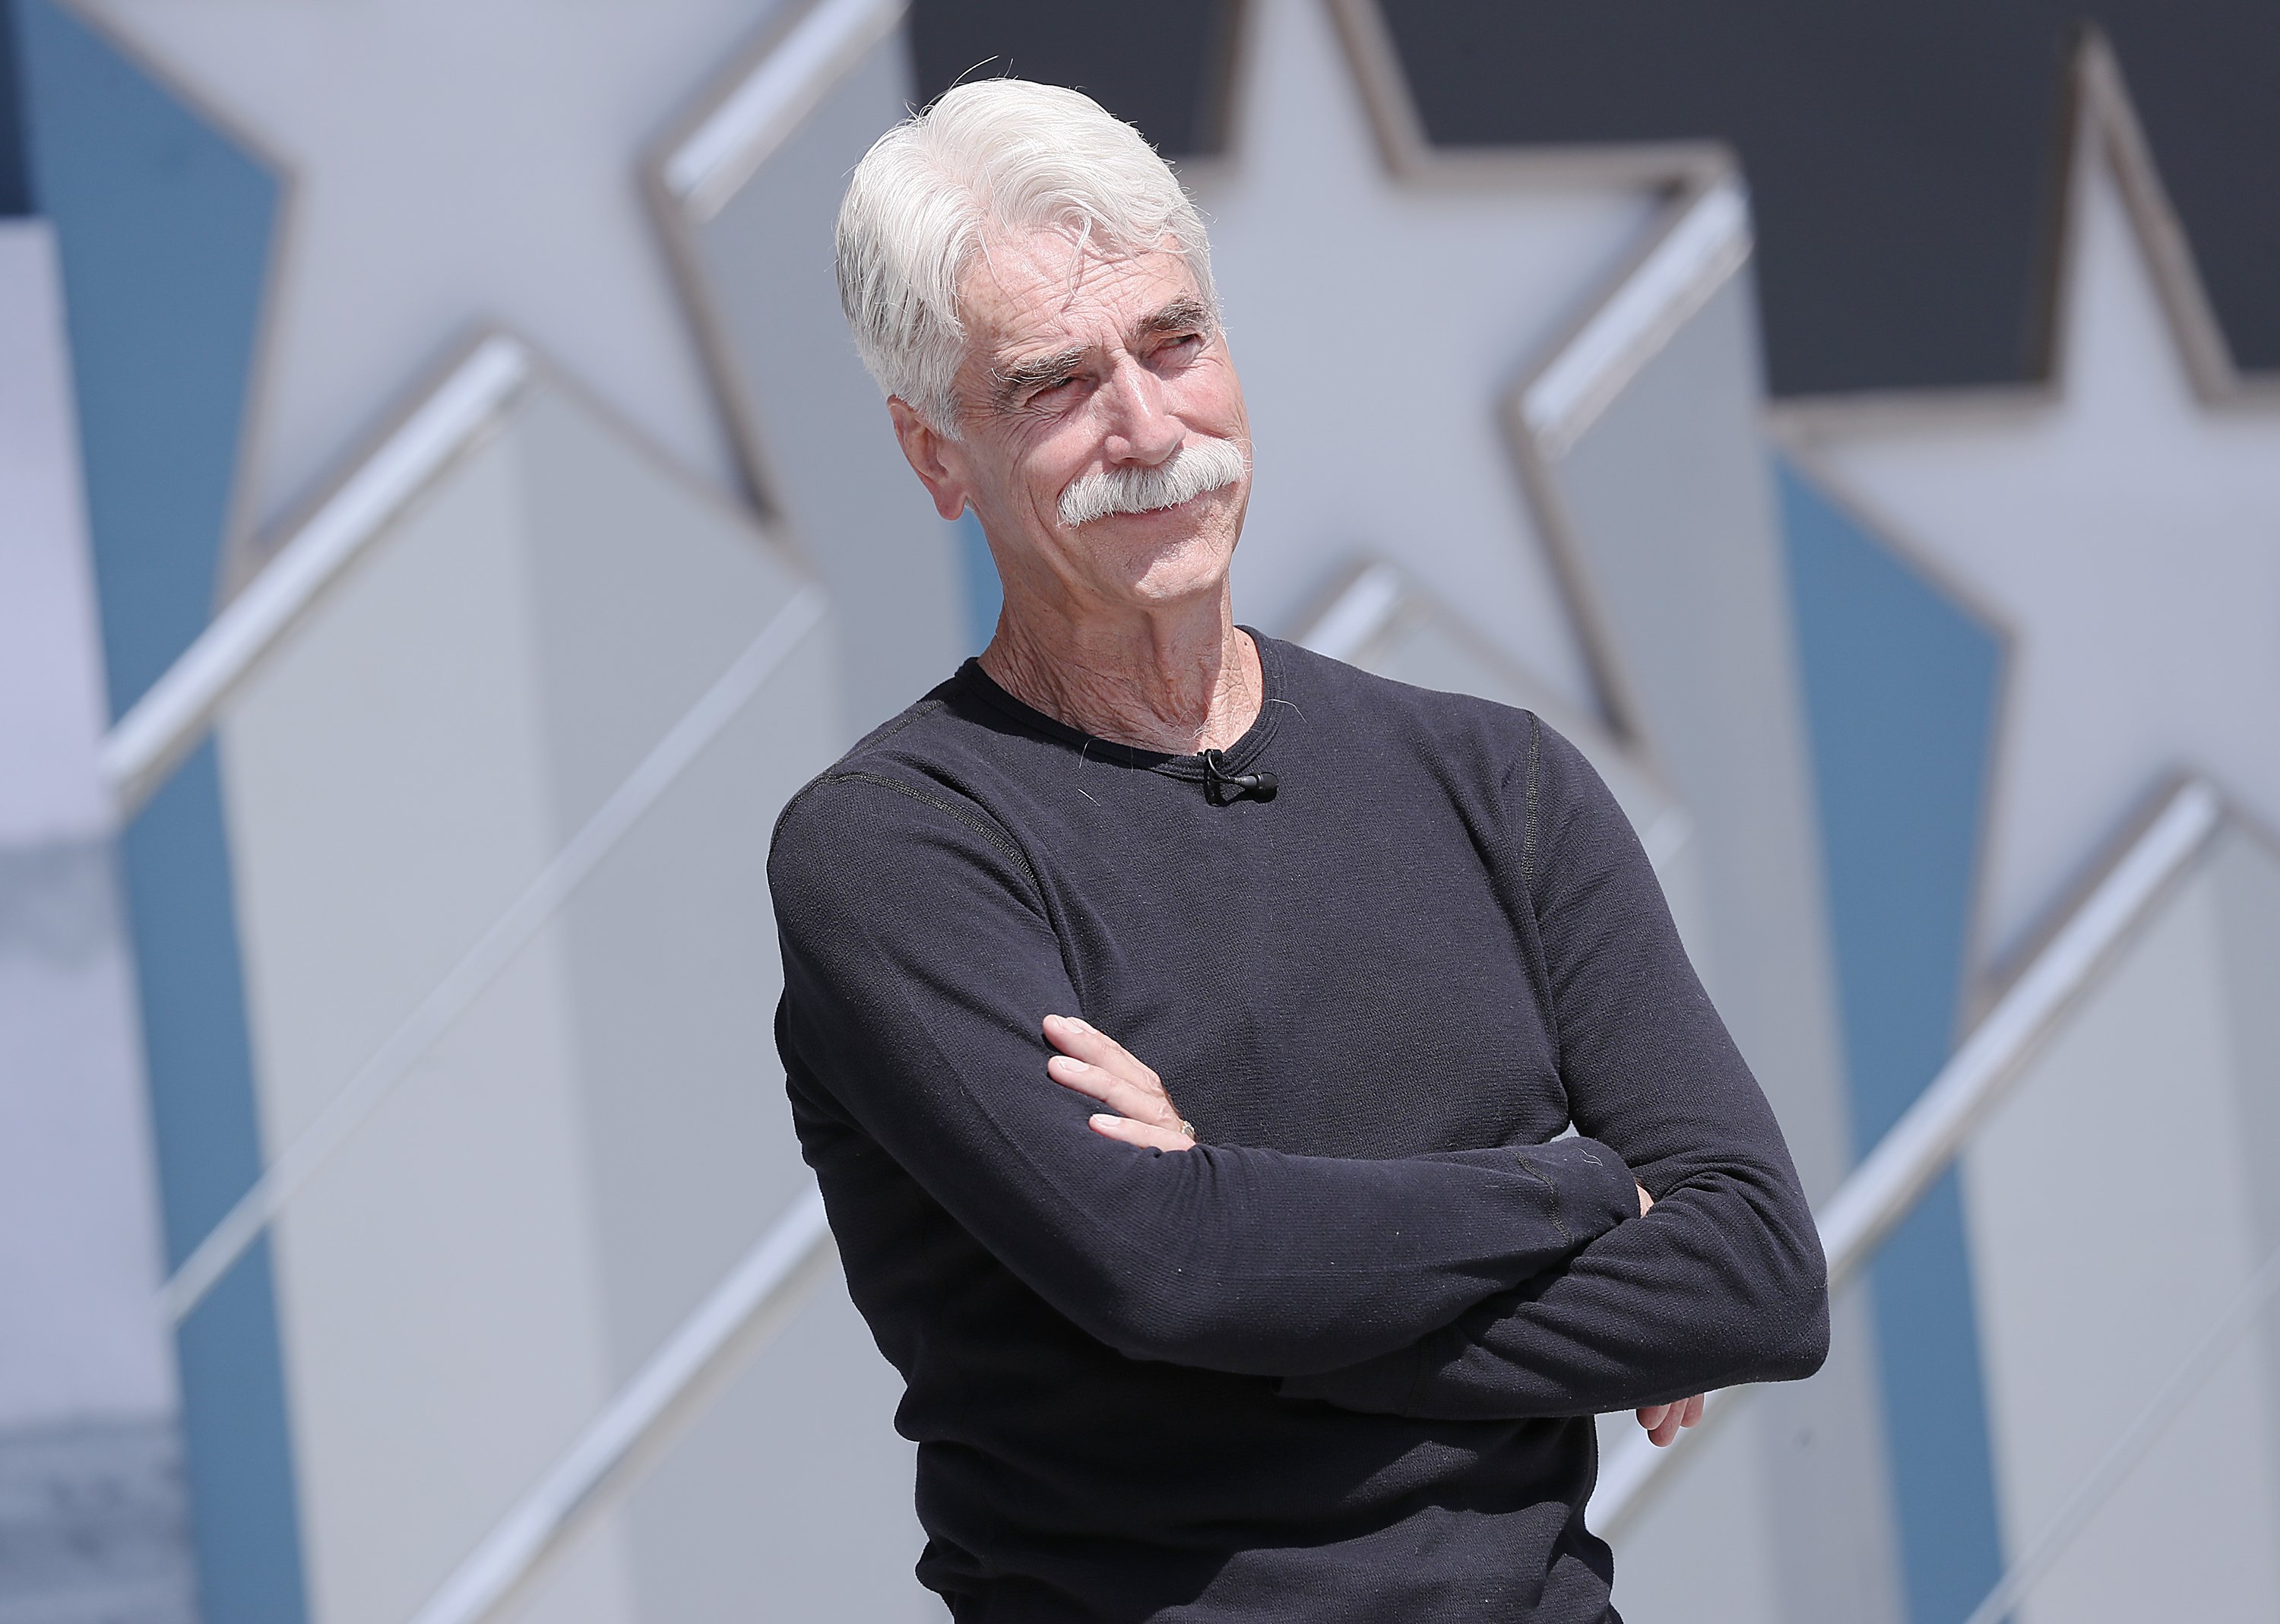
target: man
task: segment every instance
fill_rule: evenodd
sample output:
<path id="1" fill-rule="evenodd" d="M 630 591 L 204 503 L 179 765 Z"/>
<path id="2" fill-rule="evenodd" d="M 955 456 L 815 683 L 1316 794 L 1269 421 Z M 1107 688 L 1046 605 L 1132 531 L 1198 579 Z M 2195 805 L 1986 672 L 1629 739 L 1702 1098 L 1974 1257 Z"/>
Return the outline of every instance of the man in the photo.
<path id="1" fill-rule="evenodd" d="M 908 1386 L 897 1425 L 919 1444 L 920 1574 L 964 1620 L 1610 1620 L 1611 1555 L 1584 1527 L 1597 1412 L 1631 1408 L 1666 1442 L 1710 1387 L 1810 1374 L 1826 1352 L 1825 1269 L 1777 1127 L 1687 964 L 1638 842 L 1577 752 L 1529 713 L 1383 681 L 1236 626 L 1227 580 L 1250 486 L 1248 430 L 1196 212 L 1140 137 L 1076 93 L 1004 81 L 965 85 L 881 140 L 851 180 L 837 242 L 843 301 L 909 462 L 944 516 L 978 515 L 1005 588 L 990 647 L 800 793 L 780 820 L 770 865 L 787 975 L 778 1028 L 799 1135 L 822 1186 L 854 1298 Z M 1355 412 L 1398 411 L 1364 394 L 1402 330 L 1391 306 L 1322 339 L 1357 351 Z"/>

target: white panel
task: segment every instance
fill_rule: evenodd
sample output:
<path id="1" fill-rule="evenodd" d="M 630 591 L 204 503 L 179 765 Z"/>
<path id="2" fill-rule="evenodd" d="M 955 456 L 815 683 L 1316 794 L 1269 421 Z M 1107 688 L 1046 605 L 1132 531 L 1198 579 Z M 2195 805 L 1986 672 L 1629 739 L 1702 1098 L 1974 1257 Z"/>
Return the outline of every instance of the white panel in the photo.
<path id="1" fill-rule="evenodd" d="M 399 1624 L 574 1435 L 610 1391 L 605 1317 L 584 1166 L 587 1144 L 574 1092 L 576 1066 L 565 1006 L 571 997 L 558 935 L 551 932 L 510 968 L 434 1052 L 412 1087 L 382 1108 L 285 1216 L 276 1256 L 310 1587 L 320 1624 Z M 621 1552 L 610 1582 L 587 1586 L 550 1618 L 593 1624 L 638 1618 Z"/>
<path id="2" fill-rule="evenodd" d="M 1891 533 L 1906 538 L 2017 631 L 2004 757 L 1991 813 L 1984 930 L 1996 957 L 2015 950 L 2147 796 L 2180 766 L 2207 774 L 2268 825 L 2280 822 L 2280 412 L 2269 400 L 2218 410 L 2197 400 L 2099 142 L 2088 142 L 2079 174 L 2055 398 L 1912 400 L 1873 417 L 1804 414 L 1822 466 Z"/>
<path id="3" fill-rule="evenodd" d="M 0 219 L 0 849 L 107 832 L 111 812 L 94 771 L 93 745 L 107 721 L 60 287 L 51 231 L 42 220 Z"/>
<path id="4" fill-rule="evenodd" d="M 773 1043 L 779 965 L 763 867 L 775 812 L 836 748 L 838 662 L 828 630 L 805 635 L 289 1206 L 278 1228 L 280 1291 L 312 1588 L 322 1624 L 401 1624 L 769 1225 L 804 1180 Z M 557 384 L 542 380 L 375 538 L 229 701 L 221 732 L 266 1135 L 275 1157 L 758 638 L 813 590 L 803 570 L 739 513 L 659 462 Z M 523 1615 L 551 1622 L 714 1616 L 748 1602 L 757 1582 L 808 1595 L 855 1566 L 890 1575 L 883 1593 L 913 1597 L 910 1451 L 892 1437 L 893 1374 L 857 1326 L 790 1386 L 754 1386 L 703 1425 L 794 1430 L 804 1447 L 689 1450 L 668 1470 L 674 1516 L 609 1518 L 585 1533 Z M 780 1546 L 687 1538 L 689 1517 L 756 1527 L 793 1503 L 836 1520 Z M 818 1454 L 830 1457 L 834 1497 L 809 1495 Z M 799 1321 L 787 1349 L 828 1332 Z"/>
<path id="5" fill-rule="evenodd" d="M 835 1266 L 803 1313 L 701 1417 L 620 1515 L 641 1555 L 644 1616 L 677 1624 L 803 1624 L 823 1620 L 862 1620 L 862 1624 L 940 1624 L 943 1604 L 918 1584 L 913 1572 L 924 1541 L 914 1510 L 915 1447 L 895 1433 L 889 1421 L 903 1393 L 900 1379 L 878 1351 Z"/>
<path id="6" fill-rule="evenodd" d="M 551 824 L 538 739 L 531 629 L 517 543 L 526 520 L 513 459 L 492 453 L 464 458 L 392 524 L 245 683 L 219 730 L 269 1154 L 281 1151 L 533 876 L 551 851 Z"/>
<path id="7" fill-rule="evenodd" d="M 1758 1389 L 1729 1399 L 1738 1406 L 1660 1486 L 1636 1519 L 1615 1540 L 1618 1605 L 1629 1624 L 1763 1624 L 1763 1620 L 1843 1619 L 1849 1624 L 1903 1624 L 1895 1528 L 1887 1484 L 1873 1466 L 1883 1459 L 1873 1329 L 1867 1295 L 1856 1286 L 1832 1306 L 1832 1354 L 1822 1371 L 1805 1383 Z M 1603 1441 L 1629 1443 L 1637 1422 L 1628 1413 L 1600 1419 Z"/>
<path id="8" fill-rule="evenodd" d="M 882 397 L 858 360 L 839 304 L 833 268 L 834 225 L 847 175 L 873 142 L 906 112 L 913 93 L 905 36 L 896 29 L 854 62 L 802 123 L 708 219 L 691 209 L 672 227 L 685 235 L 715 352 L 712 358 L 738 415 L 743 454 L 770 504 L 784 516 L 838 600 L 863 606 L 843 637 L 850 729 L 866 733 L 948 676 L 969 648 L 970 615 L 955 531 L 942 520 L 899 451 Z"/>
<path id="9" fill-rule="evenodd" d="M 1733 277 L 1652 360 L 1549 473 L 1570 520 L 1569 544 L 1632 720 L 1695 821 L 1703 847 L 1714 973 L 1710 984 L 1721 1012 L 1779 1114 L 1809 1194 L 1825 1195 L 1851 1163 L 1815 812 L 1777 515 L 1756 420 L 1759 397 L 1756 332 L 1747 278 Z"/>
<path id="10" fill-rule="evenodd" d="M 597 1602 L 606 1598 L 613 1617 L 644 1618 L 639 1612 L 628 1612 L 623 1600 L 626 1591 L 625 1538 L 621 1530 L 607 1525 L 589 1532 L 561 1553 L 529 1592 L 509 1598 L 496 1615 L 499 1624 L 581 1624 L 593 1615 Z"/>
<path id="11" fill-rule="evenodd" d="M 2226 1003 L 2231 1023 L 2231 1044 L 2237 1070 L 2236 1096 L 2241 1112 L 2243 1143 L 2266 1151 L 2280 1145 L 2280 868 L 2266 843 L 2253 838 L 2226 843 L 2212 858 L 2212 882 L 2219 896 Z M 2257 1251 L 2268 1256 L 2280 1243 L 2280 1180 L 2263 1175 L 2262 1166 L 2253 1163 L 2248 1182 Z M 2268 1311 L 2263 1324 L 2268 1388 L 2280 1389 L 2280 1315 Z M 2280 1471 L 2280 1403 L 2267 1407 L 2275 1429 L 2270 1445 L 2276 1471 Z"/>
<path id="12" fill-rule="evenodd" d="M 88 1415 L 161 1413 L 173 1406 L 171 1360 L 150 1305 L 158 1266 L 155 1212 L 137 1028 L 108 805 L 95 765 L 105 711 L 58 277 L 50 232 L 42 221 L 0 220 L 0 1294 L 19 1332 L 0 1338 L 0 1428 Z"/>
<path id="13" fill-rule="evenodd" d="M 1831 1351 L 1822 1370 L 1806 1382 L 1775 1385 L 1757 1391 L 1736 1425 L 1758 1430 L 1764 1477 L 1759 1510 L 1777 1554 L 1775 1579 L 1784 1606 L 1777 1616 L 1802 1624 L 1838 1618 L 1854 1624 L 1907 1624 L 1900 1579 L 1899 1529 L 1890 1480 L 1872 1305 L 1865 1291 L 1855 1288 L 1832 1305 Z"/>
<path id="14" fill-rule="evenodd" d="M 153 1304 L 159 1266 L 154 1183 L 132 969 L 108 800 L 96 766 L 106 709 L 61 296 L 51 234 L 43 221 L 0 219 L 0 1616 L 128 1616 L 158 1624 L 188 1617 L 195 1584 L 186 1535 L 171 1350 Z"/>
<path id="15" fill-rule="evenodd" d="M 1758 1624 L 1780 1617 L 1778 1559 L 1762 1510 L 1764 1429 L 1738 1414 L 1677 1466 L 1615 1546 L 1614 1603 L 1628 1624 Z M 1629 1412 L 1599 1418 L 1602 1456 L 1637 1429 Z"/>
<path id="16" fill-rule="evenodd" d="M 2245 1111 L 2235 1015 L 2227 997 L 2238 937 L 2226 927 L 2243 864 L 2260 871 L 2257 889 L 2272 895 L 2274 858 L 2235 829 L 2153 916 L 1996 1109 L 1963 1163 L 2006 1550 L 2022 1553 L 2214 1322 L 2268 1248 L 2259 1193 L 2273 1157 L 2268 1111 Z M 2027 1597 L 2021 1619 L 2084 1624 L 2164 1617 L 2280 1618 L 2280 1520 L 2268 1341 L 2253 1334 L 2218 1370 Z M 2257 965 L 2265 1003 L 2280 962 Z"/>
<path id="17" fill-rule="evenodd" d="M 115 850 L 107 840 L 0 848 L 0 1298 L 10 1329 L 0 1336 L 0 1428 L 91 1416 L 171 1414 L 175 1404 L 172 1354 L 154 1304 L 159 1266 L 152 1171 L 130 950 L 125 935 Z"/>
<path id="18" fill-rule="evenodd" d="M 1522 659 L 1574 708 L 1588 708 L 1591 691 L 1555 578 L 1514 477 L 1497 407 L 1507 381 L 1641 237 L 1655 207 L 1651 188 L 1502 175 L 1422 185 L 1389 174 L 1377 151 L 1358 85 L 1321 0 L 1262 0 L 1248 9 L 1229 157 L 1195 165 L 1190 178 L 1207 218 L 1234 358 L 1242 373 L 1256 453 L 1256 483 L 1235 569 L 1238 614 L 1273 631 L 1290 627 L 1358 552 L 1393 558 L 1445 601 L 1460 604 L 1506 656 Z"/>
<path id="19" fill-rule="evenodd" d="M 569 981 L 552 932 L 512 965 L 287 1212 L 276 1234 L 280 1305 L 312 1608 L 322 1624 L 398 1624 L 607 1395 L 609 1374 L 576 1112 Z M 238 694 L 221 725 L 226 791 L 265 1138 L 273 1160 L 549 857 L 556 842 L 540 726 L 537 661 L 525 551 L 528 520 L 510 432 L 461 462 L 366 554 Z M 622 1580 L 588 1592 L 588 1619 L 629 1618 Z"/>
<path id="20" fill-rule="evenodd" d="M 699 358 L 628 171 L 682 96 L 771 11 L 768 0 L 646 0 L 637 5 L 531 0 L 343 0 L 281 8 L 266 0 L 96 0 L 92 8 L 256 136 L 297 177 L 255 422 L 256 517 L 271 520 L 304 496 L 397 395 L 474 322 L 506 318 L 593 383 L 679 459 L 729 487 L 736 476 Z"/>
<path id="21" fill-rule="evenodd" d="M 1779 522 L 1759 427 L 1761 389 L 1750 280 L 1707 260 L 1713 291 L 1681 311 L 1665 343 L 1627 360 L 1627 374 L 1595 417 L 1531 448 L 1540 508 L 1556 519 L 1616 702 L 1691 818 L 1699 855 L 1701 970 L 1721 1012 L 1776 1112 L 1809 1197 L 1826 1198 L 1853 1158 L 1814 800 Z M 1898 1604 L 1889 1475 L 1864 1320 L 1856 1310 L 1845 1322 L 1855 1334 L 1815 1382 L 1761 1395 L 1735 1426 L 1756 1430 L 1763 1474 L 1751 1507 L 1774 1557 L 1775 1616 L 1805 1624 L 1831 1616 L 1891 1617 Z M 1675 234 L 1709 205 L 1697 203 Z"/>

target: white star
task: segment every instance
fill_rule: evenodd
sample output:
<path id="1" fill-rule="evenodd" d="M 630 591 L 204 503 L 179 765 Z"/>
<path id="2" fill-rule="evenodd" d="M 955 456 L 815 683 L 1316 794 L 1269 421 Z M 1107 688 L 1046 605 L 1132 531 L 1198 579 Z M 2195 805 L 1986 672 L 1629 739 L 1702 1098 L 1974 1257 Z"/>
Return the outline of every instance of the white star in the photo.
<path id="1" fill-rule="evenodd" d="M 1322 0 L 1261 0 L 1252 7 L 1229 158 L 1188 166 L 1211 226 L 1214 261 L 1255 435 L 1257 483 L 1236 567 L 1237 612 L 1270 629 L 1294 627 L 1358 554 L 1389 555 L 1582 710 L 1597 709 L 1585 660 L 1517 478 L 1498 410 L 1514 378 L 1622 265 L 1656 220 L 1665 182 L 1683 168 L 1684 158 L 1658 148 L 1597 156 L 1594 167 L 1542 153 L 1436 159 L 1413 150 L 1398 175 L 1382 157 L 1355 69 L 1360 68 L 1384 118 L 1398 95 L 1386 52 L 1365 50 L 1350 67 Z M 1342 15 L 1350 33 L 1375 25 L 1373 8 L 1357 4 Z"/>
<path id="2" fill-rule="evenodd" d="M 1981 930 L 1983 946 L 2009 954 L 2166 776 L 2187 766 L 2207 772 L 2267 821 L 2280 821 L 2280 408 L 2243 396 L 2227 362 L 2108 50 L 2094 41 L 2081 58 L 2053 388 L 1797 407 L 1783 415 L 1824 475 L 1894 534 L 1911 538 L 2017 630 L 2012 707 L 1991 820 Z"/>
<path id="3" fill-rule="evenodd" d="M 1669 186 L 1728 161 L 1701 146 L 1605 148 L 1588 154 L 1438 155 L 1425 144 L 1391 50 L 1370 0 L 1259 0 L 1248 12 L 1230 153 L 1182 166 L 1211 221 L 1214 258 L 1257 437 L 1258 483 L 1236 567 L 1237 612 L 1276 633 L 1297 630 L 1360 557 L 1391 555 L 1582 712 L 1597 699 L 1557 581 L 1534 529 L 1499 419 L 1500 400 L 1516 374 L 1629 258 L 1654 222 Z M 851 372 L 827 268 L 791 270 L 776 235 L 787 224 L 828 239 L 828 218 L 800 219 L 818 200 L 786 183 L 740 223 L 736 199 L 763 162 L 851 164 L 900 99 L 859 42 L 891 23 L 897 0 L 817 0 L 780 44 L 710 101 L 679 144 L 661 156 L 657 178 L 731 397 L 751 403 L 739 418 L 758 484 L 797 522 L 835 582 L 879 579 L 886 558 L 931 569 L 936 527 L 911 495 L 868 385 L 837 386 Z M 835 57 L 851 65 L 816 118 L 829 142 L 800 148 L 756 110 L 781 101 L 794 64 Z M 906 581 L 862 587 L 885 629 L 874 664 L 932 639 Z"/>
<path id="4" fill-rule="evenodd" d="M 89 0 L 96 11 L 245 127 L 296 174 L 255 419 L 253 509 L 266 521 L 296 500 L 476 324 L 502 319 L 528 335 L 682 462 L 728 485 L 734 466 L 703 368 L 640 198 L 635 165 L 642 148 L 682 98 L 769 9 L 766 0 L 645 0 L 643 4 L 557 4 L 549 0 L 333 0 L 323 5 L 278 5 L 274 0 Z"/>

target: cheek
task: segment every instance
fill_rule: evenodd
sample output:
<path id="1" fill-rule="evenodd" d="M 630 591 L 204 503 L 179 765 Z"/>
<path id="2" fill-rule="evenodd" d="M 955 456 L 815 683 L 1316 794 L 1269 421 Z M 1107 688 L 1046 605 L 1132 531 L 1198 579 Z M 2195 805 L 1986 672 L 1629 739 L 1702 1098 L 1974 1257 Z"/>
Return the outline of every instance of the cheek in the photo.
<path id="1" fill-rule="evenodd" d="M 1044 510 L 1055 508 L 1065 488 L 1095 463 L 1099 436 L 1086 432 L 1082 425 L 1069 425 L 1043 437 L 1025 450 L 1018 467 L 1018 480 L 1026 496 Z"/>
<path id="2" fill-rule="evenodd" d="M 1246 422 L 1242 396 L 1230 369 L 1216 363 L 1194 368 L 1177 381 L 1172 392 L 1173 409 L 1198 428 L 1225 437 L 1241 434 Z"/>
<path id="3" fill-rule="evenodd" d="M 976 459 L 977 483 L 996 506 L 1013 510 L 1039 505 L 1049 508 L 1058 502 L 1059 492 L 1082 465 L 1071 463 L 1071 454 L 1066 448 L 1056 446 L 1051 435 L 1033 437 L 1010 437 L 989 448 L 989 454 Z"/>

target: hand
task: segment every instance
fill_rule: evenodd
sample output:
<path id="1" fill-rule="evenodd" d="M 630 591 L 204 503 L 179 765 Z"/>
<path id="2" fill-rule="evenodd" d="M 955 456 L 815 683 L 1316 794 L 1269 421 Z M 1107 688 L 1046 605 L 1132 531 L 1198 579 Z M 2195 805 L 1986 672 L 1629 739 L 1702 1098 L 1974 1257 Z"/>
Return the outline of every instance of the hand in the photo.
<path id="1" fill-rule="evenodd" d="M 1675 1438 L 1682 1428 L 1691 1428 L 1698 1423 L 1703 1414 L 1704 1397 L 1698 1395 L 1680 1401 L 1641 1407 L 1636 1412 L 1638 1422 L 1646 1430 L 1650 1442 L 1657 1447 L 1668 1447 Z"/>
<path id="2" fill-rule="evenodd" d="M 1643 1185 L 1637 1185 L 1640 1212 L 1642 1217 L 1647 1214 L 1655 1204 L 1654 1198 Z"/>
<path id="3" fill-rule="evenodd" d="M 1104 1136 L 1136 1145 L 1169 1151 L 1185 1151 L 1196 1143 L 1157 1074 L 1116 1043 L 1077 1018 L 1049 1014 L 1043 1023 L 1044 1035 L 1059 1052 L 1050 1058 L 1046 1067 L 1051 1079 L 1110 1108 L 1090 1118 L 1090 1127 Z"/>

